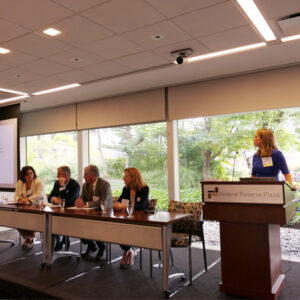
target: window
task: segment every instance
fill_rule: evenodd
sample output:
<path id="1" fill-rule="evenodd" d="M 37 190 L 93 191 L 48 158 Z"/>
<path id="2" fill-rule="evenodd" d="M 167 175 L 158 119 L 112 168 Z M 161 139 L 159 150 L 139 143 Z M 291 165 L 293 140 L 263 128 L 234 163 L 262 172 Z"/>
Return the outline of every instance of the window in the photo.
<path id="1" fill-rule="evenodd" d="M 77 142 L 77 132 L 65 132 L 63 133 L 57 133 L 34 136 L 27 137 L 27 164 L 33 167 L 37 173 L 38 177 L 41 178 L 45 185 L 45 189 L 46 193 L 50 193 L 57 175 L 57 169 L 59 166 L 66 165 L 70 167 L 72 178 L 77 179 L 78 177 L 78 165 Z"/>
<path id="2" fill-rule="evenodd" d="M 161 209 L 166 207 L 168 202 L 167 181 L 167 165 L 166 142 L 166 123 L 153 123 L 155 124 L 135 125 L 112 128 L 89 130 L 90 151 L 90 163 L 99 166 L 101 177 L 110 182 L 114 196 L 120 196 L 124 184 L 122 179 L 125 167 L 135 167 L 139 169 L 150 189 L 150 198 L 159 198 L 158 207 Z"/>
<path id="3" fill-rule="evenodd" d="M 252 158 L 255 151 L 253 144 L 253 137 L 256 129 L 263 127 L 271 128 L 274 131 L 277 144 L 279 148 L 283 152 L 288 164 L 294 182 L 300 182 L 300 117 L 300 108 L 277 110 L 220 116 L 206 117 L 182 120 L 178 121 L 180 173 L 180 197 L 182 201 L 199 201 L 201 198 L 201 186 L 200 181 L 212 178 L 220 180 L 237 180 L 241 177 L 247 177 L 251 175 L 252 163 Z"/>

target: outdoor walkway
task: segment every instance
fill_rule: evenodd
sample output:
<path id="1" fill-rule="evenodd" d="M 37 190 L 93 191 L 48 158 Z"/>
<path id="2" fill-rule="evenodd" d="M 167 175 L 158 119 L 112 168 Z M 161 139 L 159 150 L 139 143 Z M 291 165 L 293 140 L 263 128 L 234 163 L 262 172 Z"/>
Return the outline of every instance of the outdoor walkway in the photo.
<path id="1" fill-rule="evenodd" d="M 280 227 L 281 243 L 281 247 L 282 255 L 285 259 L 289 260 L 298 261 L 300 262 L 300 229 L 296 229 L 287 227 Z M 219 222 L 211 221 L 205 221 L 204 224 L 205 242 L 208 248 L 219 248 L 220 246 L 219 226 Z"/>

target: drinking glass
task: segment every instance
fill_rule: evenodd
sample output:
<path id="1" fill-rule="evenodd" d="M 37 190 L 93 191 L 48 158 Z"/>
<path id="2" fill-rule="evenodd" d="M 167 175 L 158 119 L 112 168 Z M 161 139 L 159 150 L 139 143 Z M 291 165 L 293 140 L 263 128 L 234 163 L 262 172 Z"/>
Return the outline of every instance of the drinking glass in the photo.
<path id="1" fill-rule="evenodd" d="M 107 213 L 107 202 L 105 201 L 101 201 L 100 203 L 101 209 L 104 214 Z"/>
<path id="2" fill-rule="evenodd" d="M 128 217 L 131 218 L 134 211 L 134 205 L 132 204 L 128 204 L 126 208 L 127 214 L 128 212 Z"/>
<path id="3" fill-rule="evenodd" d="M 61 203 L 61 209 L 64 210 L 65 208 L 65 199 L 61 199 L 60 205 Z"/>

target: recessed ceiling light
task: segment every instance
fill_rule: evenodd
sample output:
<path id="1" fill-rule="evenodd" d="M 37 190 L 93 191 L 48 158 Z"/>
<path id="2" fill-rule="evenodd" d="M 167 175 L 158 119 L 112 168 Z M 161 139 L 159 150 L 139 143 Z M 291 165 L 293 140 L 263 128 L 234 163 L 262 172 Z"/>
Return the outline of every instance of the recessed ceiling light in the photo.
<path id="1" fill-rule="evenodd" d="M 0 47 L 0 53 L 2 54 L 6 54 L 10 52 L 10 50 L 5 48 Z"/>
<path id="2" fill-rule="evenodd" d="M 214 52 L 198 56 L 196 56 L 188 58 L 187 59 L 188 62 L 193 62 L 197 61 L 204 60 L 215 57 L 222 56 L 235 53 L 241 52 L 257 48 L 266 46 L 267 44 L 264 42 L 261 43 L 253 44 L 235 48 L 225 50 L 216 52 Z"/>
<path id="3" fill-rule="evenodd" d="M 71 59 L 73 62 L 79 62 L 83 60 L 79 57 L 76 57 Z"/>
<path id="4" fill-rule="evenodd" d="M 44 33 L 51 36 L 55 36 L 61 33 L 62 32 L 53 28 L 49 28 L 43 31 L 43 33 Z"/>
<path id="5" fill-rule="evenodd" d="M 40 95 L 44 94 L 51 93 L 67 89 L 69 89 L 80 86 L 80 84 L 78 83 L 74 83 L 76 84 L 72 84 L 64 86 L 58 87 L 51 89 L 41 91 L 33 93 L 31 94 L 34 95 Z"/>
<path id="6" fill-rule="evenodd" d="M 300 39 L 300 34 L 298 34 L 296 35 L 290 36 L 282 38 L 281 39 L 282 42 L 286 42 L 294 40 Z"/>
<path id="7" fill-rule="evenodd" d="M 238 3 L 247 15 L 256 28 L 261 34 L 266 41 L 272 41 L 277 39 L 267 22 L 257 7 L 253 0 L 237 0 Z"/>
<path id="8" fill-rule="evenodd" d="M 157 34 L 150 37 L 154 40 L 164 39 L 164 36 L 160 34 Z"/>

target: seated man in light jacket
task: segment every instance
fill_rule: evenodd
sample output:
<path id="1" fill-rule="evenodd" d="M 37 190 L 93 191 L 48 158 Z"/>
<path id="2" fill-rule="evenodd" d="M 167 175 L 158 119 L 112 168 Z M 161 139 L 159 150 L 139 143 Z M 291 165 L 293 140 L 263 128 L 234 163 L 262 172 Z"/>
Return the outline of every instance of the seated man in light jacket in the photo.
<path id="1" fill-rule="evenodd" d="M 85 207 L 83 206 L 91 207 L 95 207 L 100 208 L 100 204 L 102 201 L 106 202 L 107 208 L 111 209 L 113 205 L 111 188 L 109 183 L 101 178 L 100 177 L 99 170 L 97 166 L 93 165 L 88 165 L 84 170 L 84 176 L 85 182 L 82 187 L 81 197 L 78 198 L 75 203 L 76 207 Z M 97 241 L 96 245 L 94 241 L 82 239 L 83 243 L 88 245 L 87 249 L 83 256 L 89 255 L 91 253 L 97 250 L 97 245 L 99 249 L 96 256 L 96 260 L 100 260 L 104 258 L 105 244 L 102 242 Z"/>

